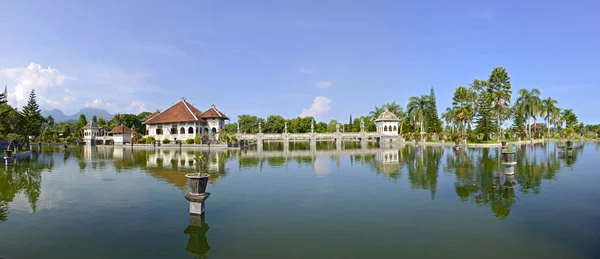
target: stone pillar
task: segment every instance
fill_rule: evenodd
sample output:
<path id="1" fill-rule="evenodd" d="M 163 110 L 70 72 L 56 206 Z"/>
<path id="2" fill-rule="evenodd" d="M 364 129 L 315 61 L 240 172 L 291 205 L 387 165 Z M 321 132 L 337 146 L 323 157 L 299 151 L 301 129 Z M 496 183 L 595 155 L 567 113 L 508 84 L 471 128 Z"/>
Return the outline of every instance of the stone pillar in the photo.
<path id="1" fill-rule="evenodd" d="M 185 197 L 190 203 L 190 209 L 189 213 L 193 215 L 200 215 L 204 214 L 205 210 L 205 204 L 210 195 L 210 193 L 206 192 L 204 193 L 198 194 L 194 194 L 188 193 Z"/>
<path id="2" fill-rule="evenodd" d="M 314 119 L 311 123 L 311 133 L 314 133 Z"/>
<path id="3" fill-rule="evenodd" d="M 239 122 L 236 122 L 237 126 L 237 134 L 240 135 L 240 129 Z"/>
<path id="4" fill-rule="evenodd" d="M 259 120 L 258 129 L 259 127 L 259 132 L 257 133 L 262 134 L 262 124 Z"/>
<path id="5" fill-rule="evenodd" d="M 284 124 L 284 134 L 287 134 L 288 132 L 287 121 L 285 121 Z"/>

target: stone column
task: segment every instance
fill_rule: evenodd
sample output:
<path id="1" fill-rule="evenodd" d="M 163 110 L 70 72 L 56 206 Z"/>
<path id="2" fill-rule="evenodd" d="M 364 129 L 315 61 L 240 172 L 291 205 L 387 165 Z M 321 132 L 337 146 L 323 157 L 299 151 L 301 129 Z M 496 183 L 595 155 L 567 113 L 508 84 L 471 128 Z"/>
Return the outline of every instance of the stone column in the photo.
<path id="1" fill-rule="evenodd" d="M 262 124 L 260 121 L 258 127 L 259 127 L 259 131 L 257 135 L 256 141 L 257 147 L 257 149 L 262 151 L 263 149 L 263 143 L 262 128 Z"/>

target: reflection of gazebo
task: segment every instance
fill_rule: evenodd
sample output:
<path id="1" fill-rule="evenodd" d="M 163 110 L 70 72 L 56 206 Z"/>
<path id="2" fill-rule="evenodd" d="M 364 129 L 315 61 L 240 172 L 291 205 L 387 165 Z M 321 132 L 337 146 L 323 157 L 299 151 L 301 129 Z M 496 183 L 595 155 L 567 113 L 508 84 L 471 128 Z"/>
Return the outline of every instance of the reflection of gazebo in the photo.
<path id="1" fill-rule="evenodd" d="M 399 149 L 381 149 L 376 155 L 375 163 L 375 167 L 389 177 L 394 178 L 399 171 L 400 166 L 399 159 Z"/>

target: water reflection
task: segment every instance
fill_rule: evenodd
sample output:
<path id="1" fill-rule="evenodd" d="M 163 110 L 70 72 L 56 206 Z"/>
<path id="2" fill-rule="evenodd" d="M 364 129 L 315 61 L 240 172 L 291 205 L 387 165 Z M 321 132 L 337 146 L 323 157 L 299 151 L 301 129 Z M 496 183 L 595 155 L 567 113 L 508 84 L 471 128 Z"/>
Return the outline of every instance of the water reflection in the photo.
<path id="1" fill-rule="evenodd" d="M 292 144 L 286 149 L 280 144 L 265 145 L 263 150 L 248 149 L 244 150 L 203 152 L 174 149 L 132 149 L 128 147 L 93 146 L 89 147 L 69 147 L 66 151 L 62 147 L 46 146 L 40 151 L 34 152 L 30 159 L 23 160 L 13 166 L 0 169 L 0 221 L 6 221 L 15 195 L 22 194 L 28 199 L 30 211 L 36 211 L 40 197 L 43 170 L 52 170 L 56 161 L 63 160 L 63 165 L 70 160 L 78 167 L 81 174 L 115 172 L 115 177 L 106 180 L 115 181 L 118 174 L 142 172 L 184 190 L 186 186 L 185 174 L 195 171 L 194 158 L 200 155 L 208 156 L 210 177 L 209 183 L 214 185 L 229 174 L 228 168 L 235 167 L 240 171 L 249 169 L 301 167 L 306 168 L 316 176 L 323 177 L 329 176 L 336 168 L 364 168 L 394 182 L 400 181 L 404 175 L 411 188 L 429 192 L 430 198 L 435 200 L 440 178 L 439 174 L 444 172 L 453 175 L 453 189 L 459 201 L 472 202 L 480 206 L 488 206 L 495 216 L 501 219 L 508 217 L 518 195 L 542 193 L 543 181 L 555 181 L 562 167 L 572 168 L 583 153 L 585 146 L 579 143 L 563 157 L 554 143 L 515 146 L 515 175 L 509 177 L 504 175 L 499 148 L 479 149 L 460 149 L 406 145 L 387 147 L 366 148 L 359 145 L 349 144 L 340 149 L 332 148 L 326 143 L 317 143 L 316 147 L 310 147 L 308 143 L 300 143 Z M 592 150 L 600 148 L 600 143 L 589 144 Z"/>
<path id="2" fill-rule="evenodd" d="M 44 154 L 34 153 L 28 158 L 22 159 L 10 166 L 0 169 L 0 222 L 8 221 L 8 216 L 10 205 L 18 194 L 24 195 L 28 199 L 30 210 L 36 213 L 38 203 L 41 193 L 42 172 L 45 170 L 51 170 L 54 166 L 54 160 L 49 156 Z"/>
<path id="3" fill-rule="evenodd" d="M 206 254 L 210 251 L 211 248 L 208 242 L 206 235 L 210 227 L 205 221 L 205 215 L 190 215 L 190 223 L 188 227 L 184 231 L 185 235 L 189 235 L 186 250 L 192 254 L 197 255 L 193 258 L 206 258 Z"/>

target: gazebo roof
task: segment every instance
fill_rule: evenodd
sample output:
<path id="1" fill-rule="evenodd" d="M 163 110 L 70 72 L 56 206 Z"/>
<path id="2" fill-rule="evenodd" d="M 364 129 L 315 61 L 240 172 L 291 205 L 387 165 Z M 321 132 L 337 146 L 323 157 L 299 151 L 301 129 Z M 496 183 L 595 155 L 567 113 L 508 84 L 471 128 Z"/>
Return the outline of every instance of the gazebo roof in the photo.
<path id="1" fill-rule="evenodd" d="M 384 112 L 381 113 L 375 121 L 375 122 L 382 121 L 387 121 L 396 122 L 400 121 L 397 116 L 393 113 L 389 111 L 390 110 L 386 108 Z"/>
<path id="2" fill-rule="evenodd" d="M 99 129 L 98 124 L 97 126 L 96 122 L 92 121 L 88 122 L 83 128 L 84 129 Z"/>
<path id="3" fill-rule="evenodd" d="M 113 129 L 109 132 L 107 133 L 112 134 L 131 134 L 132 132 L 132 130 L 131 129 L 127 127 L 122 124 Z"/>

